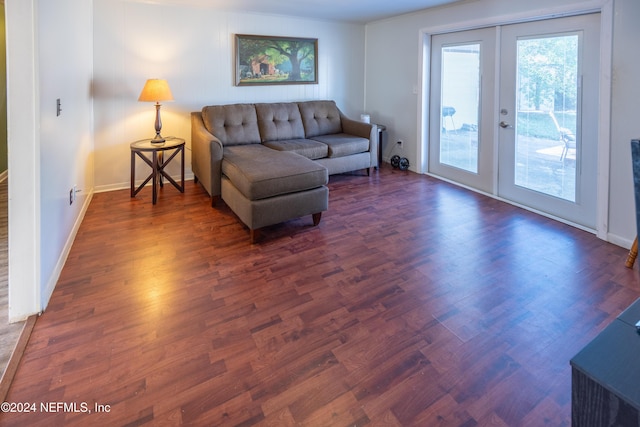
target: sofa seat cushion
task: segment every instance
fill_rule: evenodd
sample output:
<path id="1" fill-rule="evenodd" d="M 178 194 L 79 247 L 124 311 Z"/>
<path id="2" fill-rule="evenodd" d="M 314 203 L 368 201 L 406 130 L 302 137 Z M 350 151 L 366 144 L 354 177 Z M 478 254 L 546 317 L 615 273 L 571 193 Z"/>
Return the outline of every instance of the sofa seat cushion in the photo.
<path id="1" fill-rule="evenodd" d="M 364 138 L 342 133 L 332 134 L 313 137 L 312 139 L 325 144 L 328 146 L 328 157 L 331 158 L 342 157 L 369 151 L 369 139 Z"/>
<path id="2" fill-rule="evenodd" d="M 255 105 L 258 121 L 258 125 L 262 142 L 293 139 L 304 138 L 304 129 L 299 109 L 297 103 L 260 103 Z"/>
<path id="3" fill-rule="evenodd" d="M 294 139 L 264 142 L 263 145 L 278 151 L 287 151 L 296 153 L 312 160 L 328 157 L 328 146 L 321 142 L 313 140 L 300 138 L 302 139 Z"/>
<path id="4" fill-rule="evenodd" d="M 231 104 L 227 105 L 206 106 L 202 110 L 203 121 L 207 130 L 218 138 L 224 146 L 230 145 L 247 144 L 256 144 L 261 142 L 256 111 L 254 104 Z"/>
<path id="5" fill-rule="evenodd" d="M 260 144 L 225 147 L 222 165 L 222 172 L 245 197 L 250 200 L 255 200 L 317 188 L 328 183 L 328 172 L 326 168 L 313 161 L 293 152 L 279 151 L 273 150 Z"/>

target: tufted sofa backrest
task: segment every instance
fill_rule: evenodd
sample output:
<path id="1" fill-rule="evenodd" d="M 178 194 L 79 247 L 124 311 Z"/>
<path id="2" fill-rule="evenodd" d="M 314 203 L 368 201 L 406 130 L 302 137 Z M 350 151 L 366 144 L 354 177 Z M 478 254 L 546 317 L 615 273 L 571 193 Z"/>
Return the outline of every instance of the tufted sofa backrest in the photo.
<path id="1" fill-rule="evenodd" d="M 202 113 L 203 121 L 207 130 L 218 138 L 224 146 L 260 143 L 261 141 L 256 111 L 254 104 L 231 104 L 229 105 L 223 105 L 207 106 L 202 109 Z"/>
<path id="2" fill-rule="evenodd" d="M 334 134 L 342 132 L 342 128 L 340 112 L 334 101 L 308 101 L 298 103 L 304 127 L 306 137 L 311 138 L 320 135 Z"/>
<path id="3" fill-rule="evenodd" d="M 304 138 L 305 134 L 300 112 L 297 103 L 260 103 L 255 105 L 258 118 L 258 125 L 262 142 Z"/>

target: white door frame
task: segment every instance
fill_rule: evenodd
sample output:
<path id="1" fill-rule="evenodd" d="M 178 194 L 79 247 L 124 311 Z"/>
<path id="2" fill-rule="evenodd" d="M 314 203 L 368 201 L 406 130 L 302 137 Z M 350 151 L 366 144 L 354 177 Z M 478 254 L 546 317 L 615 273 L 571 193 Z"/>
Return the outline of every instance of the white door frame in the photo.
<path id="1" fill-rule="evenodd" d="M 5 1 L 5 13 L 7 37 L 8 167 L 9 175 L 8 192 L 9 240 L 8 244 L 9 260 L 8 290 L 9 294 L 9 322 L 25 320 L 28 316 L 41 311 L 40 214 L 40 149 L 38 80 L 36 10 L 36 0 L 22 0 L 20 1 Z"/>
<path id="2" fill-rule="evenodd" d="M 429 27 L 419 30 L 419 88 L 421 95 L 418 101 L 417 111 L 418 125 L 417 133 L 419 144 L 417 145 L 418 173 L 428 174 L 428 151 L 425 145 L 429 137 L 428 115 L 429 111 L 429 85 L 424 82 L 430 82 L 430 39 L 432 35 L 486 27 L 498 27 L 504 25 L 590 13 L 600 13 L 601 24 L 599 85 L 599 94 L 600 106 L 598 114 L 598 146 L 596 220 L 596 230 L 592 230 L 600 239 L 607 240 L 609 218 L 608 203 L 604 202 L 609 200 L 610 150 L 611 120 L 610 121 L 611 103 L 613 16 L 613 0 L 590 0 L 577 4 L 561 6 L 547 10 L 543 16 L 533 11 L 460 22 L 446 25 Z M 497 199 L 497 182 L 492 193 L 488 195 Z M 496 104 L 494 111 L 498 111 L 498 97 L 495 93 Z M 496 154 L 498 142 L 496 134 L 494 144 Z M 498 91 L 498 84 L 494 88 Z"/>

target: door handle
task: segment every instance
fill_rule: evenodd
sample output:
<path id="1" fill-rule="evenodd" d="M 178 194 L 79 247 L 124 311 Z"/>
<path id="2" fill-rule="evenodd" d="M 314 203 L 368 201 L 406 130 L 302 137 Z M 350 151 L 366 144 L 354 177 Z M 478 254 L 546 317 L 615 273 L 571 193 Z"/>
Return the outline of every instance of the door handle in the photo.
<path id="1" fill-rule="evenodd" d="M 500 127 L 505 128 L 513 128 L 513 126 L 508 123 L 504 121 L 501 121 L 499 124 Z"/>

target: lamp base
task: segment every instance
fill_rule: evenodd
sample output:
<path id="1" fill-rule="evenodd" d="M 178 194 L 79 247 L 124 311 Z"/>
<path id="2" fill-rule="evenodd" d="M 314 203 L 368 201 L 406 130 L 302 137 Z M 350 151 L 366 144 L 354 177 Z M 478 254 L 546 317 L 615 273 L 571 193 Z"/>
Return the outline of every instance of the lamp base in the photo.
<path id="1" fill-rule="evenodd" d="M 156 133 L 155 137 L 149 141 L 153 144 L 158 144 L 163 143 L 167 140 L 160 135 L 160 133 Z"/>
<path id="2" fill-rule="evenodd" d="M 164 143 L 166 139 L 161 136 L 162 123 L 160 115 L 160 111 L 161 105 L 159 102 L 156 102 L 156 112 L 155 129 L 156 133 L 155 137 L 151 141 L 152 144 L 157 144 Z"/>

